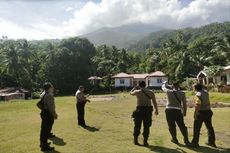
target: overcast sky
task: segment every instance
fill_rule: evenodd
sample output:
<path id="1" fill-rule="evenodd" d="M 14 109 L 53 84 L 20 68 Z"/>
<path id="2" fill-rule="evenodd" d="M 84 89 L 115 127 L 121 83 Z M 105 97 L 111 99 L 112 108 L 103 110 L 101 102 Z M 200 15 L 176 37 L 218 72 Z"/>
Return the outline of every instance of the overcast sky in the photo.
<path id="1" fill-rule="evenodd" d="M 48 38 L 63 38 L 85 34 L 104 27 L 114 27 L 132 23 L 149 23 L 171 29 L 186 27 L 196 27 L 214 22 L 230 21 L 230 0 L 90 0 L 92 1 L 86 0 L 0 0 L 0 36 L 5 35 L 9 38 L 45 39 Z"/>

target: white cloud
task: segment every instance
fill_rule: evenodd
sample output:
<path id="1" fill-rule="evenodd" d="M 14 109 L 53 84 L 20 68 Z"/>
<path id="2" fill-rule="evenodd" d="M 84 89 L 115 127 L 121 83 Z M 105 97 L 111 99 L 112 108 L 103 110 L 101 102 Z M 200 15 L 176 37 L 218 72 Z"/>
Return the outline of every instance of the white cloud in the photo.
<path id="1" fill-rule="evenodd" d="M 8 36 L 8 38 L 18 38 L 35 39 L 40 39 L 49 38 L 50 36 L 45 32 L 43 32 L 38 29 L 29 29 L 21 27 L 21 26 L 6 20 L 0 19 L 0 36 Z"/>
<path id="2" fill-rule="evenodd" d="M 73 15 L 70 19 L 60 22 L 60 24 L 53 24 L 52 22 L 40 21 L 33 24 L 31 29 L 27 28 L 23 28 L 20 24 L 16 25 L 12 22 L 10 22 L 5 19 L 0 21 L 0 35 L 3 33 L 2 28 L 4 25 L 4 33 L 10 37 L 17 38 L 21 38 L 22 36 L 26 38 L 33 38 L 37 39 L 48 38 L 60 38 L 79 35 L 93 31 L 103 27 L 114 27 L 126 24 L 133 23 L 150 23 L 167 28 L 195 27 L 203 25 L 214 22 L 230 21 L 230 0 L 195 0 L 184 6 L 180 0 L 103 0 L 97 3 L 91 2 L 87 2 L 84 6 L 79 9 L 75 10 L 71 7 L 67 7 L 64 11 L 69 11 L 73 13 Z"/>
<path id="3" fill-rule="evenodd" d="M 72 7 L 68 7 L 64 10 L 67 12 L 69 12 L 73 10 L 73 8 Z"/>

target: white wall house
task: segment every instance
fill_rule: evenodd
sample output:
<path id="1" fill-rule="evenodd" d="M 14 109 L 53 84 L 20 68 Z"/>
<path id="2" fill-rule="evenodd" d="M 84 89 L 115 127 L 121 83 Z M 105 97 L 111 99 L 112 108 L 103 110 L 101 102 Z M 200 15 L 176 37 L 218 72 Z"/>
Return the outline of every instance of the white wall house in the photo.
<path id="1" fill-rule="evenodd" d="M 141 81 L 145 81 L 146 83 L 146 85 L 148 85 L 147 80 L 148 82 L 147 78 L 149 74 L 147 73 L 143 73 L 145 74 L 131 74 L 129 75 L 133 77 L 133 86 L 139 85 L 137 84 Z"/>
<path id="2" fill-rule="evenodd" d="M 223 83 L 229 85 L 230 85 L 230 65 L 222 68 L 224 69 L 217 74 L 219 75 L 213 76 L 209 76 L 204 70 L 199 72 L 197 76 L 197 78 L 199 81 L 201 83 L 205 85 L 213 84 L 218 85 L 222 84 Z"/>
<path id="3" fill-rule="evenodd" d="M 138 85 L 139 81 L 145 81 L 147 86 L 152 87 L 161 87 L 164 81 L 168 81 L 168 77 L 162 72 L 161 71 L 157 71 L 149 74 L 146 73 L 142 74 L 132 74 L 120 73 L 113 76 L 112 78 L 114 78 L 115 82 L 114 87 L 132 87 Z"/>
<path id="4" fill-rule="evenodd" d="M 132 81 L 133 83 L 133 77 L 125 73 L 120 73 L 112 77 L 113 78 L 115 79 L 115 83 L 114 86 L 117 87 L 132 87 L 133 86 Z"/>
<path id="5" fill-rule="evenodd" d="M 226 66 L 223 71 L 223 74 L 227 75 L 226 76 L 226 84 L 229 85 L 230 85 L 230 65 L 228 66 Z"/>
<path id="6" fill-rule="evenodd" d="M 161 87 L 164 81 L 168 81 L 168 77 L 162 72 L 161 71 L 157 71 L 152 73 L 150 75 L 149 73 L 148 80 L 148 86 L 153 87 Z"/>

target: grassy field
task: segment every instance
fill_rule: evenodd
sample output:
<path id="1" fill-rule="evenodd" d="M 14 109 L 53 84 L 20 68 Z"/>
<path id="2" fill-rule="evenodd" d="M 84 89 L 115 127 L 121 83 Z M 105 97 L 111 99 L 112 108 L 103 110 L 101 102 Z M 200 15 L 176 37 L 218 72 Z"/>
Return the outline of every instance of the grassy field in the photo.
<path id="1" fill-rule="evenodd" d="M 210 98 L 210 102 L 213 103 L 219 102 L 224 103 L 230 103 L 230 94 L 228 93 L 213 92 L 209 92 Z M 194 99 L 195 92 L 191 91 L 185 91 L 187 99 L 192 100 Z M 166 94 L 162 92 L 157 92 L 159 93 L 156 93 L 157 98 L 161 98 L 165 99 L 167 98 Z"/>
<path id="2" fill-rule="evenodd" d="M 58 121 L 56 120 L 52 131 L 59 137 L 53 141 L 56 150 L 54 153 L 135 153 L 149 153 L 153 152 L 160 153 L 191 153 L 200 152 L 205 153 L 230 152 L 230 108 L 214 108 L 213 111 L 214 112 L 213 123 L 216 133 L 218 149 L 214 149 L 207 146 L 205 144 L 207 136 L 205 126 L 202 126 L 200 142 L 201 147 L 197 149 L 186 148 L 185 146 L 172 144 L 170 138 L 165 118 L 164 108 L 159 108 L 159 116 L 154 116 L 149 141 L 150 147 L 137 146 L 133 145 L 133 138 L 132 134 L 133 130 L 133 122 L 130 116 L 135 107 L 136 103 L 135 97 L 123 93 L 115 95 L 113 101 L 100 101 L 87 104 L 86 111 L 86 122 L 92 128 L 85 129 L 78 126 L 76 120 L 75 97 L 60 97 L 56 98 L 57 111 L 59 115 Z M 40 153 L 39 144 L 40 121 L 39 111 L 35 105 L 37 100 L 22 101 L 3 102 L 0 103 L 0 153 Z M 192 116 L 194 110 L 190 108 L 185 121 L 189 129 L 190 140 L 192 137 L 193 115 Z M 178 130 L 178 140 L 182 143 L 181 133 Z M 156 94 L 157 98 L 164 96 L 161 94 Z M 141 137 L 140 142 L 142 142 L 142 135 Z"/>
<path id="3" fill-rule="evenodd" d="M 226 103 L 230 103 L 230 94 L 228 93 L 211 92 L 209 92 L 210 99 L 211 103 L 221 102 Z M 194 92 L 188 91 L 187 93 L 186 91 L 186 96 L 190 98 L 193 98 L 194 94 Z"/>

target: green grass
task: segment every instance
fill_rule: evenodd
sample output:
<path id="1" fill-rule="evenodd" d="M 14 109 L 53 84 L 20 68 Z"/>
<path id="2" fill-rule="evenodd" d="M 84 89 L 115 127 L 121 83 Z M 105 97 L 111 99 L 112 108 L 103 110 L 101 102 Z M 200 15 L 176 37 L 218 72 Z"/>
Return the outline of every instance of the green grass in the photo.
<path id="1" fill-rule="evenodd" d="M 226 93 L 214 92 L 209 92 L 210 99 L 211 103 L 221 102 L 226 103 L 230 103 L 230 93 Z M 188 91 L 187 93 L 186 91 L 186 96 L 189 97 L 194 98 L 192 97 L 196 94 L 194 92 Z"/>
<path id="2" fill-rule="evenodd" d="M 63 139 L 66 144 L 64 145 L 54 145 L 57 151 L 55 152 L 68 153 L 149 153 L 153 152 L 160 153 L 182 153 L 186 152 L 190 153 L 203 152 L 213 153 L 220 152 L 230 152 L 230 108 L 217 108 L 213 109 L 214 114 L 213 119 L 213 123 L 216 133 L 218 149 L 213 149 L 205 145 L 204 144 L 207 138 L 205 126 L 202 127 L 201 133 L 200 144 L 202 147 L 198 149 L 189 149 L 183 146 L 178 146 L 170 142 L 170 138 L 165 118 L 164 108 L 159 108 L 160 116 L 154 116 L 149 141 L 150 146 L 148 147 L 137 146 L 133 145 L 133 138 L 132 134 L 133 130 L 133 122 L 130 116 L 136 105 L 136 98 L 129 95 L 121 93 L 122 94 L 117 94 L 115 99 L 111 101 L 97 102 L 92 102 L 86 105 L 86 121 L 89 126 L 94 127 L 92 130 L 98 129 L 95 131 L 90 131 L 82 128 L 77 125 L 75 103 L 75 97 L 60 97 L 56 98 L 57 111 L 59 116 L 58 120 L 56 120 L 52 131 L 59 137 Z M 0 102 L 0 153 L 39 153 L 39 143 L 40 121 L 39 111 L 35 105 L 37 100 L 22 101 L 18 100 L 17 101 L 5 102 Z M 185 121 L 189 129 L 190 140 L 192 138 L 193 114 L 194 109 L 188 109 L 188 114 Z M 178 130 L 178 138 L 181 143 L 182 141 L 181 134 Z M 142 136 L 140 136 L 140 142 L 142 142 Z M 156 95 L 157 98 L 162 96 Z"/>

